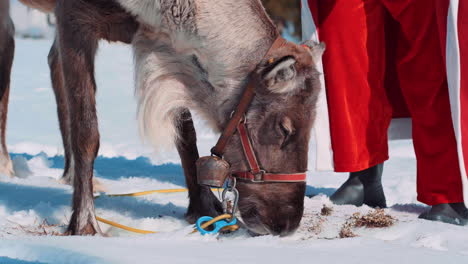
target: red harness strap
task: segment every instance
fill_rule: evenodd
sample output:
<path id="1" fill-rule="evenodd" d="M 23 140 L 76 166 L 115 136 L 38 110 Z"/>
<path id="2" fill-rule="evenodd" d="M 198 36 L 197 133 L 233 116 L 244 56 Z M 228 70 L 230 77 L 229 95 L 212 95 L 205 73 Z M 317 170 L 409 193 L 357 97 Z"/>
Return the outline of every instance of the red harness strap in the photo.
<path id="1" fill-rule="evenodd" d="M 281 174 L 265 173 L 262 172 L 258 174 L 254 174 L 251 172 L 235 172 L 234 174 L 233 172 L 233 177 L 240 179 L 247 180 L 254 182 L 306 182 L 306 173 L 285 174 Z"/>
<path id="2" fill-rule="evenodd" d="M 241 120 L 237 127 L 237 130 L 239 134 L 244 152 L 244 153 L 249 165 L 250 171 L 242 172 L 237 172 L 233 173 L 233 177 L 254 182 L 306 182 L 306 173 L 290 173 L 292 174 L 280 173 L 277 174 L 273 173 L 268 173 L 261 169 L 259 165 L 251 143 L 245 123 L 245 120 Z"/>
<path id="3" fill-rule="evenodd" d="M 237 128 L 241 141 L 244 153 L 249 165 L 250 171 L 253 174 L 260 174 L 261 170 L 255 155 L 247 130 L 244 119 L 239 124 Z"/>

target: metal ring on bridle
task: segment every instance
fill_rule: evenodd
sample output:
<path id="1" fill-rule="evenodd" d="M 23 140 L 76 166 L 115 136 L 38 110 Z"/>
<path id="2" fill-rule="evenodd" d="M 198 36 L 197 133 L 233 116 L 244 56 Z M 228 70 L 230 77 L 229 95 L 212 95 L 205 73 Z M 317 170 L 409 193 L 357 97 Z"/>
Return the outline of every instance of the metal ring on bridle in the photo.
<path id="1" fill-rule="evenodd" d="M 223 207 L 224 213 L 229 213 L 234 217 L 231 219 L 235 219 L 235 212 L 237 208 L 239 199 L 239 193 L 237 189 L 235 188 L 236 184 L 236 180 L 234 177 L 231 182 L 231 186 L 229 186 L 223 190 L 221 198 L 222 200 Z M 234 196 L 234 198 L 232 208 L 232 212 L 228 212 L 227 203 L 227 197 L 226 197 L 228 192 L 232 192 Z"/>

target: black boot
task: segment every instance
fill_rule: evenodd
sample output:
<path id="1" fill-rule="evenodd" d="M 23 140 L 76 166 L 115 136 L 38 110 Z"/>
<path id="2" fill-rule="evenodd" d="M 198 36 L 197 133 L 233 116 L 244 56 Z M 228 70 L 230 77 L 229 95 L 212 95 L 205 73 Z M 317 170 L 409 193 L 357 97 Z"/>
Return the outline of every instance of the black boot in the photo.
<path id="1" fill-rule="evenodd" d="M 460 203 L 452 203 L 450 204 L 451 206 L 463 219 L 468 220 L 468 208 L 464 205 L 466 204 L 462 202 Z"/>
<path id="2" fill-rule="evenodd" d="M 386 200 L 381 181 L 383 170 L 383 163 L 362 171 L 350 173 L 350 177 L 329 199 L 334 203 L 340 205 L 348 204 L 350 205 L 361 206 L 365 204 L 372 207 L 386 208 Z"/>
<path id="3" fill-rule="evenodd" d="M 464 203 L 449 203 L 445 204 L 440 204 L 432 206 L 430 210 L 423 213 L 419 216 L 419 218 L 433 221 L 437 221 L 451 224 L 460 225 L 468 225 L 468 210 Z"/>

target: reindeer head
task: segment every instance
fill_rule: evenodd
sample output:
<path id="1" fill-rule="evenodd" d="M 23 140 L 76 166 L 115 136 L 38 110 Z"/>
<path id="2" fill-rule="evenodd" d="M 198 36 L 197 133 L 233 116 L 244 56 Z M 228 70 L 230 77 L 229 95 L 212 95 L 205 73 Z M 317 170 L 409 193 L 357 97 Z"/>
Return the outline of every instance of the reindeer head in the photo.
<path id="1" fill-rule="evenodd" d="M 252 77 L 256 83 L 256 93 L 255 98 L 246 115 L 246 124 L 255 154 L 262 169 L 272 173 L 295 173 L 307 171 L 309 134 L 315 118 L 315 107 L 320 87 L 319 77 L 320 73 L 316 70 L 316 64 L 320 60 L 325 48 L 323 44 L 315 44 L 311 42 L 307 42 L 302 45 L 288 43 L 270 53 L 261 63 Z M 240 193 L 239 209 L 243 220 L 249 229 L 258 234 L 286 235 L 296 230 L 302 217 L 306 183 L 255 183 L 238 181 L 237 186 Z M 225 157 L 231 164 L 233 171 L 245 171 L 249 170 L 241 145 L 239 137 L 234 136 L 226 150 Z"/>

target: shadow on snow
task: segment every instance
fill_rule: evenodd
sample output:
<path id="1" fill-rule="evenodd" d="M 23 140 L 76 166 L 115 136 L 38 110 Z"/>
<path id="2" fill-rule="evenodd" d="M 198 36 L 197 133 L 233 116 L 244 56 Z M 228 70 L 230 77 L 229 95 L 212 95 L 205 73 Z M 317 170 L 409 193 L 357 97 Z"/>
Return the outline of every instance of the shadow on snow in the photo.
<path id="1" fill-rule="evenodd" d="M 54 219 L 57 207 L 71 205 L 72 196 L 69 191 L 55 188 L 51 188 L 19 185 L 10 183 L 0 183 L 0 203 L 12 211 L 26 211 L 32 209 L 42 218 L 49 219 Z M 96 208 L 120 212 L 124 211 L 129 216 L 137 218 L 169 216 L 173 217 L 182 218 L 187 208 L 174 205 L 173 203 L 163 204 L 151 203 L 141 199 L 130 197 L 101 197 L 96 200 Z"/>
<path id="2" fill-rule="evenodd" d="M 177 164 L 152 165 L 148 158 L 140 157 L 134 160 L 129 160 L 123 157 L 108 158 L 100 156 L 96 158 L 94 165 L 94 170 L 97 172 L 98 176 L 107 179 L 116 180 L 120 178 L 139 177 L 151 178 L 163 182 L 167 182 L 182 186 L 185 186 L 185 180 L 183 174 L 183 170 L 181 166 Z M 64 157 L 60 156 L 48 157 L 43 153 L 34 156 L 27 154 L 18 154 L 10 153 L 12 160 L 17 156 L 22 156 L 28 160 L 39 155 L 46 157 L 48 161 L 52 163 L 51 168 L 62 169 L 64 168 Z"/>

